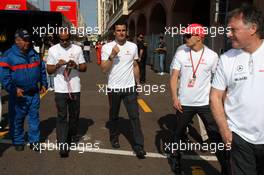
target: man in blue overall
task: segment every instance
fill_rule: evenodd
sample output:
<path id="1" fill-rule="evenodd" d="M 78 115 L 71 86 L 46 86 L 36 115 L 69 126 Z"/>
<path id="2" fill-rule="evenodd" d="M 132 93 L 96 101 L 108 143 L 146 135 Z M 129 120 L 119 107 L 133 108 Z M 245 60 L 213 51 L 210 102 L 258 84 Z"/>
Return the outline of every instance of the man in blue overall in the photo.
<path id="1" fill-rule="evenodd" d="M 4 89 L 6 89 L 9 94 L 9 103 L 11 103 L 14 108 L 14 115 L 10 116 L 10 131 L 12 134 L 12 140 L 16 151 L 23 151 L 25 138 L 24 137 L 24 128 L 23 130 L 25 116 L 28 116 L 28 124 L 29 128 L 28 135 L 28 139 L 30 144 L 30 148 L 36 151 L 39 151 L 40 145 L 39 143 L 40 139 L 40 131 L 39 124 L 40 126 L 39 116 L 40 98 L 39 94 L 45 92 L 47 87 L 46 74 L 44 63 L 40 59 L 38 55 L 32 47 L 30 35 L 27 30 L 22 29 L 18 29 L 15 34 L 15 43 L 5 54 L 1 64 L 2 68 L 2 76 L 1 78 Z"/>

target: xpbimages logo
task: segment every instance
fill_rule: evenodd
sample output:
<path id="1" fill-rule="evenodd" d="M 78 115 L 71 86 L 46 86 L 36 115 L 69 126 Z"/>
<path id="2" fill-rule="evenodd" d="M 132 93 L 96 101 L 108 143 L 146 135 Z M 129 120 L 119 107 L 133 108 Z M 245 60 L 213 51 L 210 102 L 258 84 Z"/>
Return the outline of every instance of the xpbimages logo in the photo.
<path id="1" fill-rule="evenodd" d="M 130 88 L 123 88 L 111 89 L 105 84 L 97 84 L 98 88 L 99 88 L 98 91 L 100 93 L 102 93 L 106 95 L 111 92 L 117 93 L 122 92 L 122 93 L 133 92 L 142 93 L 147 96 L 151 95 L 151 93 L 162 93 L 166 92 L 166 86 L 165 84 L 157 85 L 144 84 L 140 84 L 134 87 Z"/>
<path id="2" fill-rule="evenodd" d="M 231 144 L 218 143 L 201 143 L 203 144 L 197 143 L 186 143 L 181 141 L 178 143 L 166 143 L 164 144 L 166 153 L 167 152 L 172 152 L 172 153 L 176 151 L 202 151 L 200 150 L 206 151 L 210 151 L 212 153 L 216 153 L 218 151 L 224 151 L 222 150 L 230 151 L 231 149 Z"/>
<path id="3" fill-rule="evenodd" d="M 89 142 L 83 143 L 84 142 L 73 143 L 67 144 L 69 143 L 60 143 L 54 142 L 56 143 L 50 142 L 49 140 L 45 143 L 41 143 L 40 146 L 38 144 L 40 143 L 34 144 L 33 145 L 33 150 L 37 151 L 40 153 L 41 153 L 45 151 L 52 151 L 57 150 L 55 151 L 66 150 L 77 151 L 77 152 L 82 154 L 83 153 L 89 151 L 99 150 L 100 148 L 100 143 L 98 142 L 93 143 Z"/>
<path id="4" fill-rule="evenodd" d="M 203 29 L 204 34 L 209 36 L 212 37 L 216 37 L 218 35 L 223 35 L 228 33 L 231 32 L 231 28 L 230 27 L 226 27 L 226 28 L 221 26 L 217 27 L 211 26 L 213 27 L 202 27 Z M 167 26 L 165 27 L 165 31 L 164 35 L 170 35 L 172 38 L 175 35 L 182 35 L 186 33 L 182 31 L 185 31 L 187 27 L 180 24 L 179 27 L 173 27 Z M 199 27 L 195 28 L 195 27 L 191 29 L 190 33 L 196 33 L 200 31 L 202 29 Z"/>
<path id="5" fill-rule="evenodd" d="M 79 37 L 83 37 L 87 35 L 93 34 L 98 35 L 99 29 L 98 27 L 93 27 L 95 28 L 89 27 L 76 27 L 78 28 L 71 26 L 73 27 L 60 27 L 56 25 L 57 26 L 51 26 L 48 24 L 47 26 L 37 27 L 32 27 L 33 31 L 33 35 L 38 35 L 40 37 L 47 35 L 51 35 L 55 34 L 57 35 L 63 32 L 65 33 L 66 32 L 71 34 L 72 35 L 78 35 Z"/>

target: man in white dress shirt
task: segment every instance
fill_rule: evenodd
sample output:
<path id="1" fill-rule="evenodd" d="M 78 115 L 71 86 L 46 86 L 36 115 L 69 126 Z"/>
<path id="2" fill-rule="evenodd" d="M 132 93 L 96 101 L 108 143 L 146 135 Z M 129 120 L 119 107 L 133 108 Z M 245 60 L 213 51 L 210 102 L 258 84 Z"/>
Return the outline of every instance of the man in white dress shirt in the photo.
<path id="1" fill-rule="evenodd" d="M 228 19 L 228 26 L 231 29 L 227 36 L 231 40 L 233 49 L 231 49 L 222 55 L 218 65 L 216 74 L 213 80 L 210 98 L 212 111 L 224 142 L 232 145 L 230 156 L 232 175 L 264 175 L 264 169 L 264 100 L 263 102 L 264 94 L 264 47 L 263 38 L 264 26 L 263 28 L 264 18 L 263 13 L 255 8 L 250 6 L 244 6 L 230 12 Z M 223 96 L 226 99 L 223 101 Z"/>

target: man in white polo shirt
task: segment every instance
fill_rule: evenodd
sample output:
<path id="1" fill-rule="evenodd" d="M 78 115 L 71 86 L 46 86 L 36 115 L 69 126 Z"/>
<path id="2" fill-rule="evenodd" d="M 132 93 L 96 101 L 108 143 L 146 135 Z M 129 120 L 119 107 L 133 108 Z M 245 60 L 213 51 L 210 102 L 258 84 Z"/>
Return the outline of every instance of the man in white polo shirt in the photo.
<path id="1" fill-rule="evenodd" d="M 170 83 L 173 105 L 176 110 L 177 119 L 178 119 L 174 132 L 174 142 L 179 143 L 181 137 L 184 133 L 187 126 L 192 120 L 197 113 L 201 118 L 204 124 L 211 142 L 218 143 L 222 141 L 215 122 L 211 114 L 209 103 L 209 94 L 211 86 L 211 78 L 215 70 L 218 60 L 218 55 L 213 51 L 203 44 L 205 33 L 204 27 L 199 24 L 190 24 L 186 29 L 182 31 L 186 42 L 185 45 L 180 46 L 177 50 L 171 65 L 171 74 Z M 181 161 L 180 152 L 176 151 L 171 155 L 172 164 L 174 171 L 178 173 L 181 172 L 180 161 Z M 224 152 L 217 151 L 216 155 L 222 166 L 222 173 L 224 174 L 226 170 L 224 163 Z"/>
<path id="2" fill-rule="evenodd" d="M 110 125 L 109 129 L 110 133 L 110 141 L 113 148 L 120 148 L 118 137 L 119 133 L 118 128 L 119 110 L 121 101 L 123 100 L 129 116 L 133 134 L 134 144 L 133 148 L 138 158 L 144 158 L 146 153 L 143 148 L 144 144 L 144 140 L 140 124 L 138 107 L 137 100 L 136 83 L 139 83 L 139 68 L 137 63 L 138 55 L 138 50 L 137 45 L 133 43 L 126 40 L 127 27 L 125 23 L 119 23 L 115 25 L 114 36 L 115 34 L 115 40 L 109 43 L 105 44 L 102 48 L 102 60 L 101 67 L 103 72 L 109 72 L 108 77 L 108 94 L 110 107 L 109 116 L 109 121 Z"/>
<path id="3" fill-rule="evenodd" d="M 60 147 L 60 157 L 68 157 L 69 147 L 70 142 L 77 142 L 78 140 L 77 132 L 79 119 L 80 109 L 80 93 L 81 87 L 79 75 L 79 72 L 86 72 L 86 66 L 81 47 L 70 43 L 70 34 L 68 30 L 61 30 L 59 36 L 60 43 L 57 44 L 51 47 L 48 52 L 47 65 L 47 70 L 49 74 L 54 74 L 55 100 L 58 114 L 56 130 L 57 136 L 57 141 Z M 67 122 L 67 114 L 69 110 L 69 122 Z"/>
<path id="4" fill-rule="evenodd" d="M 263 102 L 264 94 L 264 50 L 263 35 L 264 29 L 263 25 L 264 17 L 263 13 L 255 8 L 250 6 L 244 6 L 230 12 L 228 19 L 228 25 L 231 29 L 227 36 L 231 40 L 233 49 L 223 54 L 220 59 L 216 74 L 213 80 L 210 98 L 212 111 L 224 142 L 227 144 L 232 144 L 231 154 L 231 168 L 234 175 L 264 175 L 264 100 Z M 225 97 L 224 103 L 222 98 Z"/>

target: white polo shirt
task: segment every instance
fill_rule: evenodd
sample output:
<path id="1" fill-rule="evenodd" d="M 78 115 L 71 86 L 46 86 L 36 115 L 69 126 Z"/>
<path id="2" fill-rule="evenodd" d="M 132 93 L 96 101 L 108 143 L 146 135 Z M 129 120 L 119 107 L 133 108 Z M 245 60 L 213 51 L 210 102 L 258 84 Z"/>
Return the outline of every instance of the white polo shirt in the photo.
<path id="1" fill-rule="evenodd" d="M 217 53 L 208 48 L 209 47 L 204 46 L 204 52 L 199 66 L 196 73 L 196 78 L 195 83 L 193 87 L 188 87 L 189 82 L 193 75 L 193 71 L 190 56 L 190 48 L 185 45 L 181 45 L 177 50 L 174 57 L 171 65 L 171 69 L 175 69 L 180 71 L 180 81 L 178 93 L 178 97 L 180 101 L 183 106 L 203 106 L 209 104 L 209 94 L 211 86 L 211 79 L 212 75 L 215 71 L 219 57 L 218 57 Z M 194 69 L 196 69 L 198 63 L 202 53 L 203 48 L 197 52 L 192 50 L 191 52 L 194 65 Z"/>
<path id="2" fill-rule="evenodd" d="M 74 44 L 72 44 L 67 48 L 66 49 L 62 47 L 61 46 L 60 44 L 56 44 L 49 49 L 48 54 L 47 61 L 47 65 L 56 65 L 59 61 L 61 59 L 65 60 L 67 62 L 70 60 L 74 60 L 77 65 L 85 63 L 82 50 L 81 47 Z M 64 65 L 57 70 L 54 75 L 54 86 L 55 92 L 60 93 L 69 93 L 69 91 L 73 93 L 78 92 L 80 92 L 81 88 L 80 80 L 79 75 L 79 71 L 75 69 L 72 69 L 69 78 L 69 82 L 70 86 L 69 87 L 67 81 L 65 78 L 63 74 L 63 73 L 65 69 L 66 65 Z"/>
<path id="3" fill-rule="evenodd" d="M 227 121 L 229 126 L 232 131 L 236 133 L 248 142 L 255 144 L 264 144 L 264 74 L 264 41 L 262 44 L 254 53 L 250 54 L 240 49 L 232 49 L 225 53 L 221 56 L 215 77 L 214 76 L 212 87 L 216 89 L 223 90 L 227 90 L 227 96 L 224 104 L 225 112 L 227 116 Z"/>
<path id="4" fill-rule="evenodd" d="M 116 43 L 120 50 L 116 57 L 115 59 L 114 57 L 114 62 L 110 71 L 108 75 L 108 88 L 113 89 L 127 88 L 135 86 L 135 79 L 133 69 L 133 65 L 134 61 L 138 59 L 138 52 L 137 45 L 131 42 L 127 41 L 122 45 L 117 44 L 115 40 L 111 42 L 104 45 L 103 46 L 101 52 L 101 56 L 104 61 L 108 60 L 113 48 L 116 45 Z"/>

